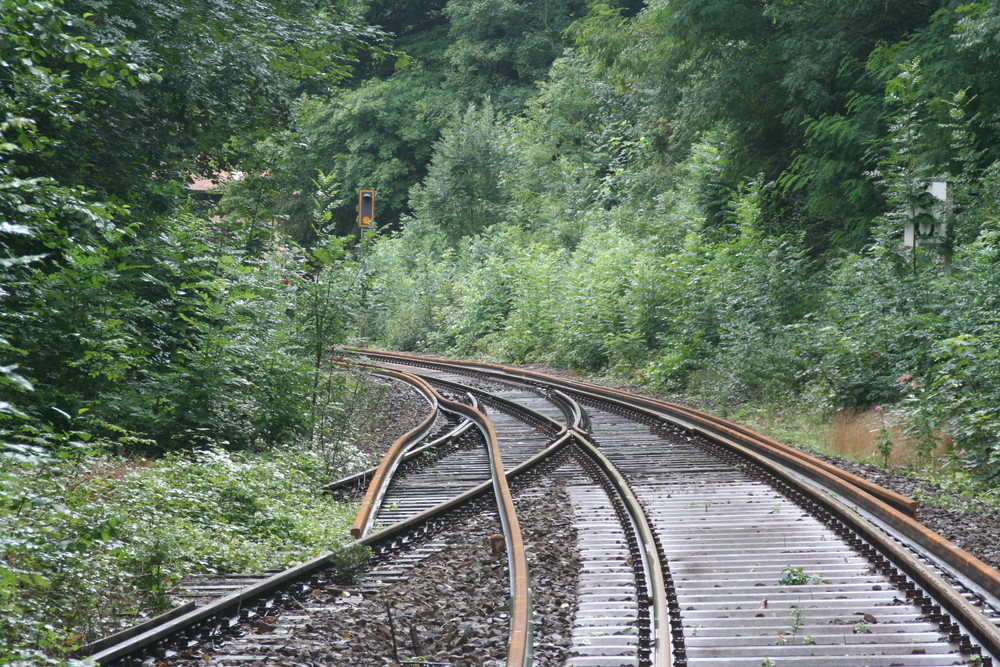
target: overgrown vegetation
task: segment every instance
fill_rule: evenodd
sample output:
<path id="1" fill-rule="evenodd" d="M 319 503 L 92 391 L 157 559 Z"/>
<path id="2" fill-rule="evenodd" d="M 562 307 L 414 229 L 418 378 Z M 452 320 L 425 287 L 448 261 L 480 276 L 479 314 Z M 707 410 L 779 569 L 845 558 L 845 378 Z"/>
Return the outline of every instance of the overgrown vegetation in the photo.
<path id="1" fill-rule="evenodd" d="M 373 332 L 385 345 L 522 362 L 536 361 L 638 380 L 651 388 L 709 399 L 723 411 L 791 402 L 812 412 L 883 409 L 904 415 L 913 452 L 927 462 L 947 434 L 962 463 L 987 483 L 1000 473 L 1000 383 L 996 376 L 997 319 L 998 166 L 992 31 L 998 11 L 988 2 L 892 3 L 871 7 L 833 0 L 802 6 L 788 4 L 690 1 L 627 6 L 596 2 L 567 31 L 573 41 L 522 108 L 499 109 L 486 97 L 456 111 L 437 143 L 425 177 L 411 192 L 411 212 L 396 235 L 382 239 L 374 254 Z M 932 179 L 948 180 L 953 206 L 944 244 L 903 247 L 904 227 L 911 220 L 929 234 L 935 200 L 925 190 Z M 879 462 L 888 462 L 894 444 L 883 429 Z"/>
<path id="2" fill-rule="evenodd" d="M 0 0 L 0 354 L 0 663 L 58 661 L 79 645 L 129 619 L 164 608 L 164 588 L 185 572 L 253 569 L 282 564 L 334 547 L 346 528 L 343 509 L 317 496 L 318 485 L 350 463 L 352 428 L 341 416 L 343 399 L 358 389 L 358 379 L 326 369 L 327 356 L 357 318 L 363 277 L 348 240 L 333 236 L 329 208 L 339 189 L 325 174 L 311 174 L 318 184 L 303 205 L 312 237 L 307 249 L 281 236 L 268 219 L 238 207 L 228 217 L 210 217 L 209 204 L 186 195 L 189 174 L 235 174 L 249 148 L 287 131 L 302 97 L 330 95 L 362 58 L 373 61 L 386 56 L 380 34 L 345 4 L 282 0 L 248 3 L 146 2 Z"/>
<path id="3" fill-rule="evenodd" d="M 3 639 L 0 659 L 5 665 L 22 659 L 27 665 L 43 659 L 39 650 L 58 657 L 83 642 L 109 633 L 146 615 L 170 608 L 166 591 L 184 575 L 197 572 L 259 572 L 267 568 L 284 566 L 330 550 L 343 542 L 354 511 L 317 492 L 327 479 L 322 459 L 312 451 L 296 450 L 250 455 L 219 450 L 199 450 L 152 459 L 58 453 L 50 459 L 5 463 L 0 472 L 0 501 L 7 510 L 0 515 L 4 554 L 3 584 L 0 588 L 0 634 Z"/>
<path id="4" fill-rule="evenodd" d="M 340 466 L 353 382 L 322 365 L 364 314 L 371 338 L 385 346 L 523 362 L 539 361 L 640 382 L 651 388 L 709 400 L 723 412 L 782 405 L 827 416 L 845 410 L 892 417 L 877 427 L 880 462 L 889 463 L 903 440 L 919 462 L 951 451 L 939 470 L 960 469 L 963 490 L 1000 476 L 1000 150 L 996 77 L 1000 10 L 987 0 L 760 2 L 729 0 L 436 0 L 432 2 L 264 0 L 256 3 L 176 1 L 0 0 L 0 305 L 0 412 L 6 473 L 47 470 L 54 455 L 77 472 L 142 452 L 179 465 L 198 451 L 270 452 L 276 447 L 311 446 L 329 472 Z M 37 563 L 22 570 L 5 542 L 0 557 L 2 600 L 57 576 Z M 354 242 L 356 191 L 376 188 L 378 235 Z M 226 180 L 218 207 L 185 196 L 184 179 L 192 173 Z M 49 641 L 41 615 L 32 620 L 39 644 L 55 656 L 73 636 L 60 629 Z M 118 539 L 89 517 L 73 528 L 93 545 Z M 925 190 L 932 179 L 950 182 L 950 212 Z M 902 248 L 905 224 L 914 223 L 923 246 Z M 11 498 L 0 516 L 15 516 L 27 506 Z"/>

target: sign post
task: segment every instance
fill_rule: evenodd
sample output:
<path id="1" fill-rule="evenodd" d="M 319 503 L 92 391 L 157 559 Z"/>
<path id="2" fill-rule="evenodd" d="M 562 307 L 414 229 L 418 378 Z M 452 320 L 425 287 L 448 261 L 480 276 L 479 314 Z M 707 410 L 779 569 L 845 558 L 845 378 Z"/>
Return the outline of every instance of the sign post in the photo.
<path id="1" fill-rule="evenodd" d="M 359 190 L 358 224 L 361 235 L 369 231 L 375 231 L 375 190 Z M 361 278 L 362 300 L 362 310 L 360 318 L 360 337 L 363 344 L 367 335 L 367 314 L 365 306 L 367 275 L 366 257 L 362 256 Z"/>
<path id="2" fill-rule="evenodd" d="M 946 276 L 951 274 L 951 251 L 948 231 L 953 215 L 953 204 L 950 183 L 942 179 L 933 179 L 928 182 L 915 185 L 918 193 L 908 213 L 904 228 L 904 246 L 911 249 L 915 267 L 917 248 L 922 247 L 936 248 L 940 254 L 939 261 L 943 264 L 942 269 Z"/>

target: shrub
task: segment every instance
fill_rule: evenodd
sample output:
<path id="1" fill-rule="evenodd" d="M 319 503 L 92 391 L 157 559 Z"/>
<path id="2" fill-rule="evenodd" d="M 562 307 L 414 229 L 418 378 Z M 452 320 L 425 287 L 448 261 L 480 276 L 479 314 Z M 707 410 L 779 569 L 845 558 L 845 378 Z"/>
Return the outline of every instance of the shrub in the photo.
<path id="1" fill-rule="evenodd" d="M 64 655 L 76 646 L 168 606 L 166 590 L 182 576 L 197 572 L 254 572 L 287 565 L 332 549 L 345 540 L 353 510 L 316 491 L 326 480 L 322 459 L 316 454 L 292 449 L 259 456 L 215 450 L 169 454 L 158 460 L 126 459 L 90 453 L 75 460 L 53 455 L 17 460 L 10 456 L 0 459 L 0 639 L 0 663 L 16 659 L 23 651 L 40 650 L 54 656 Z"/>

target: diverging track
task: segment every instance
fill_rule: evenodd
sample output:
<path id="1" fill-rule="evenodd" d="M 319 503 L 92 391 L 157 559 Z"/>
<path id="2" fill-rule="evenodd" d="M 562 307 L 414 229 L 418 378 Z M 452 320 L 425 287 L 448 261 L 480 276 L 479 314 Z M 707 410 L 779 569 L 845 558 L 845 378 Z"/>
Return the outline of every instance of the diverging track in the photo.
<path id="1" fill-rule="evenodd" d="M 427 419 L 390 448 L 380 466 L 329 485 L 328 490 L 362 502 L 352 532 L 357 546 L 371 547 L 375 556 L 356 585 L 337 580 L 328 564 L 345 559 L 337 552 L 146 630 L 94 655 L 101 664 L 140 662 L 156 657 L 167 663 L 209 658 L 213 664 L 311 664 L 566 665 L 588 667 L 694 665 L 990 665 L 999 655 L 1000 575 L 914 522 L 915 503 L 726 421 L 659 401 L 525 371 L 355 349 L 355 362 L 378 363 L 371 371 L 413 384 L 428 400 Z M 457 594 L 437 626 L 417 623 L 418 612 L 396 622 L 387 602 L 383 620 L 364 600 L 438 597 L 454 583 L 457 588 L 490 588 L 486 604 Z M 441 559 L 464 548 L 474 565 L 444 565 Z M 479 583 L 459 586 L 472 569 Z M 456 614 L 459 603 L 473 607 Z"/>
<path id="2" fill-rule="evenodd" d="M 562 392 L 586 407 L 573 431 L 578 439 L 590 439 L 627 480 L 653 530 L 670 599 L 671 659 L 675 664 L 738 665 L 923 665 L 992 664 L 1000 648 L 996 623 L 1000 575 L 912 521 L 915 503 L 732 424 L 677 406 L 534 373 L 479 364 L 459 364 L 405 355 L 365 352 L 366 356 L 387 363 L 419 367 L 426 377 L 445 375 L 508 383 L 521 391 L 532 387 L 543 393 Z M 641 664 L 650 661 L 638 648 L 635 662 L 594 661 L 586 665 Z M 582 655 L 594 643 L 581 640 L 574 650 Z M 944 579 L 963 581 L 956 589 Z"/>

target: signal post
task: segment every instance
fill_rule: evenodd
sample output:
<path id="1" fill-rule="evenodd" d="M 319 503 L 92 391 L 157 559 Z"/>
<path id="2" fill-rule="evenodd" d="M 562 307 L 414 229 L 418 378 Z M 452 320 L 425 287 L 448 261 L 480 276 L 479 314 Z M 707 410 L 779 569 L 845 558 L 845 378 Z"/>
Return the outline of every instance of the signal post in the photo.
<path id="1" fill-rule="evenodd" d="M 359 190 L 358 207 L 358 218 L 359 236 L 363 237 L 366 232 L 375 231 L 375 190 Z M 364 306 L 366 287 L 366 276 L 367 272 L 366 257 L 362 256 L 361 278 L 362 300 L 362 311 L 360 317 L 360 337 L 363 342 L 367 335 L 367 312 Z"/>

